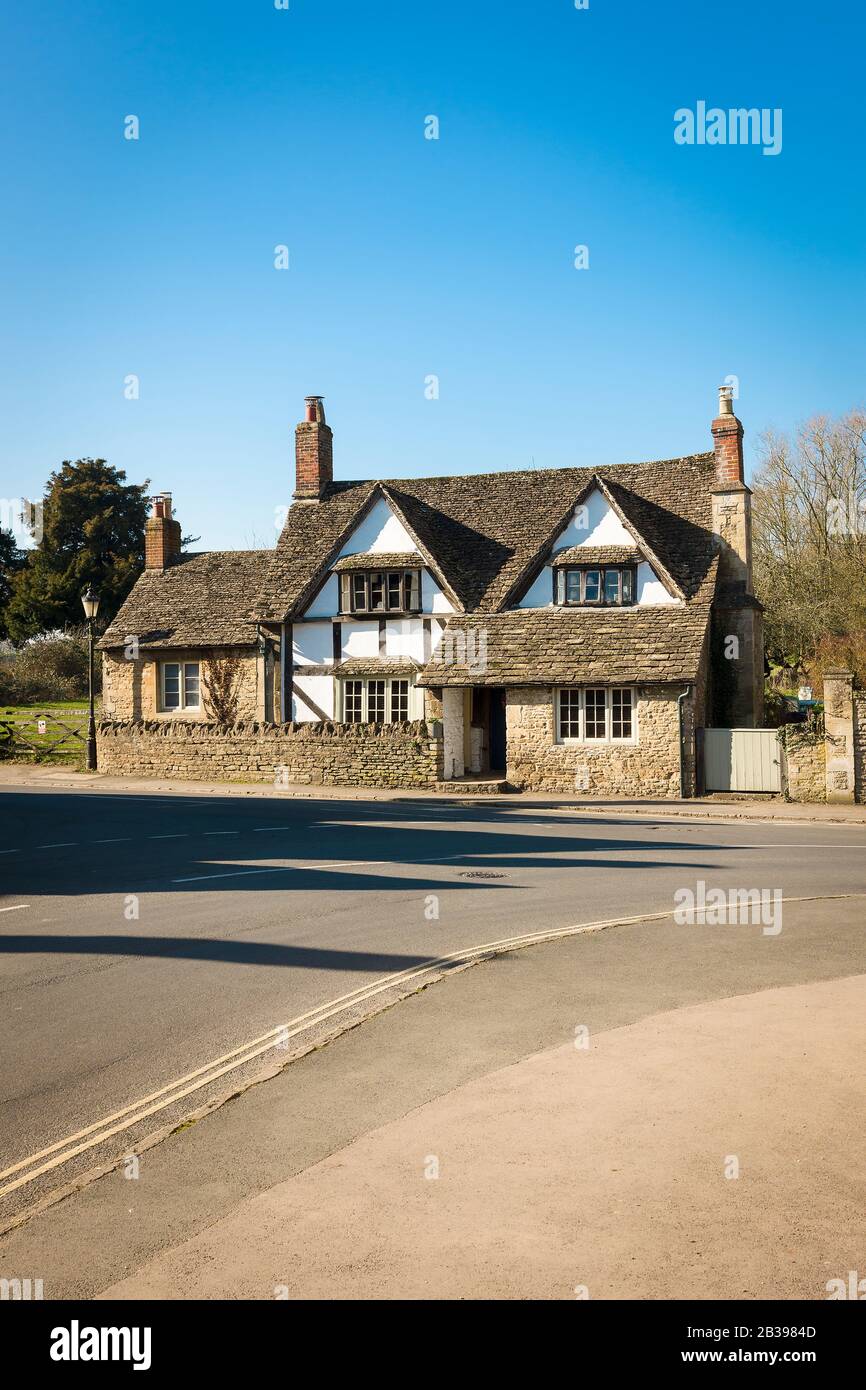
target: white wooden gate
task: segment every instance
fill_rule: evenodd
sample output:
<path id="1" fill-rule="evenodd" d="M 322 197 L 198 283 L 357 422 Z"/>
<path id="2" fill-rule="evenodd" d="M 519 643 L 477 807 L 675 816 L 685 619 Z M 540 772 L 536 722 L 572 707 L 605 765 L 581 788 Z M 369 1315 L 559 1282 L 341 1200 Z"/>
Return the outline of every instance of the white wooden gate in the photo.
<path id="1" fill-rule="evenodd" d="M 776 731 L 771 729 L 740 728 L 736 729 L 711 728 L 703 730 L 704 784 L 706 791 L 759 792 L 781 792 L 781 750 Z"/>

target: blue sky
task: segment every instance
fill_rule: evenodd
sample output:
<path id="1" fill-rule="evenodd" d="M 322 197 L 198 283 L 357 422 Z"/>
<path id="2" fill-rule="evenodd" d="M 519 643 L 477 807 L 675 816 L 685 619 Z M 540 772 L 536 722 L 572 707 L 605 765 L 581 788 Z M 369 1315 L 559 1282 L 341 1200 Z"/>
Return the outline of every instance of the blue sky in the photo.
<path id="1" fill-rule="evenodd" d="M 0 389 L 3 496 L 35 496 L 61 459 L 96 454 L 175 497 L 176 515 L 206 548 L 274 542 L 274 509 L 291 500 L 294 432 L 306 394 L 322 393 L 335 435 L 335 476 L 349 478 L 611 463 L 677 455 L 707 448 L 717 384 L 735 374 L 750 461 L 761 430 L 866 403 L 864 336 L 864 19 L 858 5 L 736 0 L 723 6 L 595 0 L 578 12 L 572 0 L 401 0 L 292 0 L 286 12 L 267 0 L 48 0 L 4 10 L 0 95 L 5 204 L 0 226 L 4 327 Z M 702 100 L 710 106 L 782 108 L 783 150 L 775 158 L 752 146 L 677 146 L 673 112 Z M 124 117 L 139 116 L 140 140 L 124 140 Z M 574 269 L 575 245 L 589 246 L 589 270 Z M 273 268 L 277 244 L 289 246 L 290 269 Z M 140 399 L 124 399 L 124 378 L 139 376 Z M 424 139 L 426 116 L 439 117 L 440 139 Z M 425 399 L 425 378 L 439 376 L 439 400 Z"/>

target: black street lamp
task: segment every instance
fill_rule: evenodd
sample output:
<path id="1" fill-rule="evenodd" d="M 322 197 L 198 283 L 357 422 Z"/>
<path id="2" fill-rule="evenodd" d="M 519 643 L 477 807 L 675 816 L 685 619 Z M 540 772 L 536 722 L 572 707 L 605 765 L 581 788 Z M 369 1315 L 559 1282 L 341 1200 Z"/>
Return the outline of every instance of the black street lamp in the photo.
<path id="1" fill-rule="evenodd" d="M 89 771 L 95 771 L 97 767 L 96 739 L 94 703 L 94 620 L 98 612 L 99 597 L 90 583 L 82 595 L 82 603 L 89 628 L 89 719 L 87 743 L 86 766 Z"/>

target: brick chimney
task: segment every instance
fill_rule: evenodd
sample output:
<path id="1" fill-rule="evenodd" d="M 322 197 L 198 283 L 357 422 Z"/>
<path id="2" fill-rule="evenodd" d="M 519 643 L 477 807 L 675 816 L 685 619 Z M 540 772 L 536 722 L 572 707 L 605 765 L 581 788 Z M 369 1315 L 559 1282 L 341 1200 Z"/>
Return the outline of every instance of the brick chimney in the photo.
<path id="1" fill-rule="evenodd" d="M 163 570 L 171 566 L 180 557 L 181 547 L 181 526 L 172 516 L 172 502 L 170 493 L 156 494 L 151 499 L 152 510 L 145 527 L 145 570 Z"/>
<path id="2" fill-rule="evenodd" d="M 333 478 L 332 431 L 326 423 L 322 396 L 309 396 L 305 398 L 306 418 L 296 426 L 296 484 L 294 499 L 304 501 L 318 501 Z"/>
<path id="3" fill-rule="evenodd" d="M 724 678 L 710 683 L 711 721 L 719 727 L 760 727 L 763 719 L 763 609 L 754 595 L 753 574 L 751 491 L 744 481 L 743 452 L 743 426 L 734 414 L 732 388 L 724 385 L 719 392 L 719 414 L 711 425 L 715 449 L 714 483 L 711 489 L 712 529 L 717 541 L 719 564 L 712 618 L 713 670 L 725 672 Z"/>
<path id="4" fill-rule="evenodd" d="M 723 385 L 719 390 L 719 413 L 711 427 L 714 440 L 716 484 L 721 487 L 744 483 L 743 448 L 743 428 L 733 411 L 733 387 Z"/>

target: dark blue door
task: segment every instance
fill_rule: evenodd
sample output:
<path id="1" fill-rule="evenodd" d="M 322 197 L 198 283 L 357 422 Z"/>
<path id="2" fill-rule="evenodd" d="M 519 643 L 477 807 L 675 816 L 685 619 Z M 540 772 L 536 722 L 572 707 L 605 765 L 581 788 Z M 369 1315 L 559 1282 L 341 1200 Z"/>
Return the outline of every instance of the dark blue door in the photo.
<path id="1" fill-rule="evenodd" d="M 505 691 L 501 689 L 490 689 L 489 696 L 490 764 L 491 770 L 504 771 L 506 767 Z"/>

